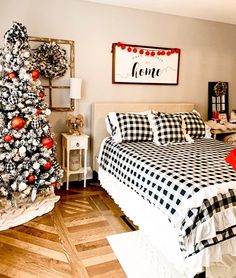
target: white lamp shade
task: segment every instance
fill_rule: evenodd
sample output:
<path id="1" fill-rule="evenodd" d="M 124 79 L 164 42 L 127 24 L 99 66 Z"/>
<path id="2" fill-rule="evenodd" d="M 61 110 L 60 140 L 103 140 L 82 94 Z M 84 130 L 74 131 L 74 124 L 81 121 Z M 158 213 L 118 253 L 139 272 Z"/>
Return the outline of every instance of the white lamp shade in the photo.
<path id="1" fill-rule="evenodd" d="M 81 91 L 82 79 L 78 78 L 70 78 L 70 98 L 73 99 L 81 99 Z"/>

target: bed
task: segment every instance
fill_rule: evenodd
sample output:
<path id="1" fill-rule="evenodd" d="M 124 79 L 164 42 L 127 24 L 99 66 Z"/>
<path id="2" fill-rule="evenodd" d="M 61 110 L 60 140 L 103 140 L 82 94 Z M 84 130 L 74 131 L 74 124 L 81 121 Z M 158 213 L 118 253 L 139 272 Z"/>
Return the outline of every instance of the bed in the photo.
<path id="1" fill-rule="evenodd" d="M 191 103 L 140 103 L 136 104 L 132 103 L 120 104 L 100 103 L 93 106 L 93 140 L 92 144 L 94 157 L 93 164 L 98 171 L 101 184 L 113 198 L 127 216 L 131 218 L 150 239 L 155 247 L 160 250 L 165 256 L 177 269 L 181 269 L 184 277 L 192 277 L 196 274 L 206 270 L 207 276 L 214 277 L 216 271 L 219 277 L 234 277 L 235 273 L 234 260 L 236 253 L 236 212 L 235 207 L 236 203 L 235 192 L 236 174 L 232 167 L 223 160 L 231 150 L 231 146 L 204 136 L 185 143 L 173 144 L 159 144 L 155 139 L 136 142 L 132 141 L 117 143 L 111 137 L 107 137 L 104 121 L 107 114 L 112 111 L 116 112 L 131 113 L 152 110 L 162 112 L 191 112 L 195 105 Z M 96 161 L 100 162 L 97 168 Z M 166 114 L 162 117 L 166 119 Z M 139 118 L 144 116 L 134 116 Z"/>

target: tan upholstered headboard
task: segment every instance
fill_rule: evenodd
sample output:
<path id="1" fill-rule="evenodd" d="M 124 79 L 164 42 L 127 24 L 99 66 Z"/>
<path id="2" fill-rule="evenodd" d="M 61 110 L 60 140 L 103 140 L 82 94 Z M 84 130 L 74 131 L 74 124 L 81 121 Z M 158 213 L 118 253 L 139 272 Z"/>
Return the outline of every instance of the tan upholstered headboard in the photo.
<path id="1" fill-rule="evenodd" d="M 179 112 L 184 111 L 188 112 L 194 109 L 194 103 L 94 103 L 92 106 L 92 126 L 91 143 L 91 147 L 93 171 L 94 169 L 96 172 L 98 167 L 96 158 L 99 152 L 101 142 L 108 135 L 105 124 L 105 119 L 106 115 L 110 112 L 140 112 L 148 110 L 154 110 L 162 112 Z"/>

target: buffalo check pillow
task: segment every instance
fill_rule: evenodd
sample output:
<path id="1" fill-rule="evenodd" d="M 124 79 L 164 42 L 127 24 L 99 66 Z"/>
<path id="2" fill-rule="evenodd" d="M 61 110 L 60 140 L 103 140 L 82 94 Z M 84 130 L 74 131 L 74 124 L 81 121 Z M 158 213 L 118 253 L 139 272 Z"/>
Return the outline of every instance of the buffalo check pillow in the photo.
<path id="1" fill-rule="evenodd" d="M 171 143 L 179 143 L 186 142 L 185 135 L 183 132 L 182 123 L 182 117 L 177 115 L 166 114 L 160 115 L 160 113 L 155 113 L 147 115 L 149 119 L 154 135 L 154 139 L 153 141 L 158 145 L 165 145 Z"/>
<path id="2" fill-rule="evenodd" d="M 106 118 L 106 122 L 107 130 L 110 134 L 116 143 L 126 142 L 141 141 L 153 141 L 153 134 L 152 129 L 149 122 L 147 114 L 131 113 L 122 113 L 110 112 Z"/>
<path id="3" fill-rule="evenodd" d="M 183 112 L 169 113 L 171 114 L 160 112 L 155 112 L 160 116 L 165 116 L 163 115 L 169 116 L 167 115 L 178 116 L 182 116 L 183 120 L 184 118 L 186 132 L 190 137 L 194 139 L 198 138 L 209 137 L 208 135 L 206 126 L 199 113 L 195 110 L 191 111 L 193 112 Z"/>

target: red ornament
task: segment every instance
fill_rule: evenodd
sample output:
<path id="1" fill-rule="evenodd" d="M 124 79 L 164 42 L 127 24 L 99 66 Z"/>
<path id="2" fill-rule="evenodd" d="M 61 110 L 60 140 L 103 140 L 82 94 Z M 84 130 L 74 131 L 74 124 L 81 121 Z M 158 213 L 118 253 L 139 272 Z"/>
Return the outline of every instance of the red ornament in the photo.
<path id="1" fill-rule="evenodd" d="M 18 116 L 14 117 L 11 121 L 11 126 L 15 129 L 20 129 L 24 127 L 25 123 L 24 119 L 21 117 Z"/>
<path id="2" fill-rule="evenodd" d="M 52 166 L 52 163 L 49 159 L 43 166 L 44 170 L 48 171 L 49 170 L 50 170 Z"/>
<path id="3" fill-rule="evenodd" d="M 175 53 L 180 53 L 180 49 L 175 49 Z"/>
<path id="4" fill-rule="evenodd" d="M 56 181 L 55 183 L 54 181 L 51 185 L 55 188 L 57 185 Z"/>
<path id="5" fill-rule="evenodd" d="M 147 50 L 145 53 L 146 56 L 149 56 L 150 54 L 151 53 Z"/>
<path id="6" fill-rule="evenodd" d="M 165 55 L 165 51 L 161 51 L 161 55 Z"/>
<path id="7" fill-rule="evenodd" d="M 174 54 L 175 52 L 175 50 L 173 49 L 171 49 L 171 54 Z"/>
<path id="8" fill-rule="evenodd" d="M 45 95 L 44 92 L 40 91 L 39 96 L 40 98 L 44 98 Z"/>
<path id="9" fill-rule="evenodd" d="M 169 56 L 171 55 L 171 51 L 167 51 L 166 55 L 167 53 L 167 56 Z"/>
<path id="10" fill-rule="evenodd" d="M 136 53 L 137 52 L 137 48 L 133 48 L 133 53 Z"/>
<path id="11" fill-rule="evenodd" d="M 151 53 L 151 56 L 155 56 L 155 52 L 153 50 Z"/>
<path id="12" fill-rule="evenodd" d="M 8 78 L 11 79 L 15 78 L 16 76 L 17 75 L 13 72 L 9 73 L 8 74 Z"/>
<path id="13" fill-rule="evenodd" d="M 161 51 L 159 51 L 158 50 L 157 55 L 161 55 Z"/>
<path id="14" fill-rule="evenodd" d="M 117 45 L 119 47 L 121 47 L 122 43 L 120 42 L 118 42 Z"/>
<path id="15" fill-rule="evenodd" d="M 48 149 L 52 148 L 54 144 L 54 140 L 50 137 L 43 137 L 41 141 L 44 148 Z"/>
<path id="16" fill-rule="evenodd" d="M 33 183 L 35 180 L 35 176 L 34 175 L 30 175 L 29 177 L 28 175 L 28 182 Z"/>
<path id="17" fill-rule="evenodd" d="M 121 46 L 121 50 L 122 48 L 124 50 L 126 47 L 123 43 Z"/>
<path id="18" fill-rule="evenodd" d="M 32 73 L 32 79 L 35 80 L 39 78 L 40 74 L 38 70 L 32 70 L 31 75 Z"/>
<path id="19" fill-rule="evenodd" d="M 5 142 L 9 142 L 14 138 L 10 135 L 6 135 L 5 134 L 4 139 Z"/>
<path id="20" fill-rule="evenodd" d="M 130 48 L 129 46 L 127 49 L 128 52 L 131 52 L 132 50 L 131 46 Z"/>
<path id="21" fill-rule="evenodd" d="M 36 110 L 36 115 L 38 115 L 42 112 L 41 111 L 38 107 Z"/>
<path id="22" fill-rule="evenodd" d="M 144 50 L 142 49 L 140 49 L 139 53 L 142 55 L 144 52 Z"/>

